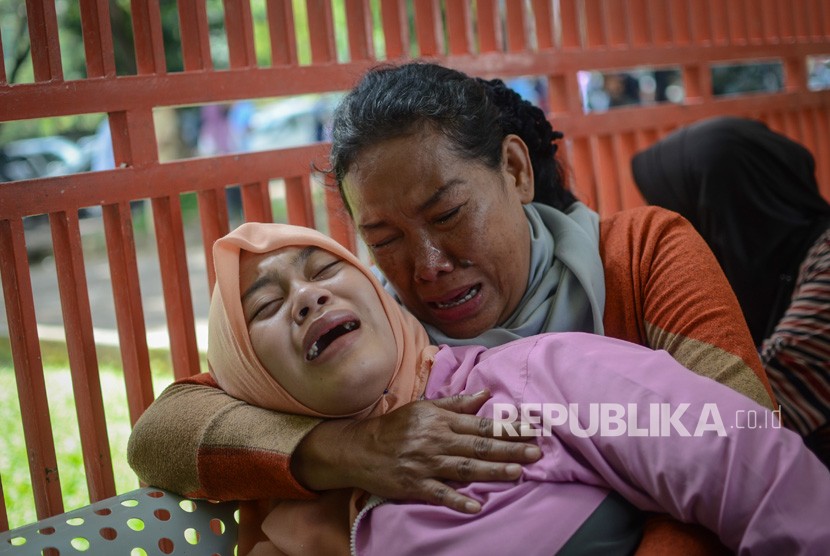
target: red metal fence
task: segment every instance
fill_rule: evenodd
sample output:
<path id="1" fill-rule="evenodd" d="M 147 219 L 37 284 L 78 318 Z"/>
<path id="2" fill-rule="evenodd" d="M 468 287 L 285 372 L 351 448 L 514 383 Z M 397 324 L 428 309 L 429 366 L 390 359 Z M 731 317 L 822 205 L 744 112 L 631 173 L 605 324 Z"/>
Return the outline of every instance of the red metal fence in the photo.
<path id="1" fill-rule="evenodd" d="M 10 85 L 0 64 L 0 122 L 106 112 L 109 118 L 116 169 L 67 176 L 0 183 L 0 269 L 37 513 L 40 519 L 64 511 L 47 403 L 23 218 L 48 213 L 90 497 L 93 502 L 115 494 L 93 334 L 78 211 L 94 205 L 102 208 L 130 416 L 135 421 L 153 397 L 130 202 L 149 199 L 152 208 L 175 377 L 200 372 L 180 195 L 196 192 L 203 245 L 208 246 L 230 228 L 224 188 L 240 184 L 245 220 L 272 220 L 268 183 L 284 179 L 290 222 L 313 226 L 310 161 L 325 156 L 326 144 L 160 163 L 153 114 L 156 108 L 348 90 L 365 70 L 382 60 L 428 57 L 475 75 L 495 77 L 541 76 L 547 84 L 549 116 L 566 137 L 564 152 L 578 195 L 604 214 L 643 203 L 630 177 L 630 156 L 677 126 L 712 115 L 729 114 L 756 117 L 808 146 L 817 155 L 819 183 L 830 194 L 830 91 L 807 88 L 807 58 L 830 55 L 830 4 L 825 0 L 475 0 L 265 0 L 270 41 L 270 65 L 259 66 L 254 52 L 251 0 L 223 0 L 229 69 L 212 67 L 205 0 L 177 0 L 184 71 L 168 72 L 166 66 L 158 0 L 131 0 L 137 74 L 116 76 L 108 0 L 80 0 L 87 78 L 64 80 L 54 0 L 26 0 L 35 82 Z M 643 66 L 679 69 L 685 93 L 683 101 L 585 113 L 577 71 L 619 71 Z M 713 96 L 711 70 L 717 64 L 775 60 L 785 68 L 783 91 L 737 96 Z M 337 196 L 326 195 L 329 234 L 355 248 L 354 232 L 341 216 Z M 301 3 L 308 14 L 310 62 L 299 63 L 295 7 Z M 335 29 L 334 8 L 346 11 L 346 29 Z M 346 33 L 348 48 L 337 50 L 336 33 Z M 0 504 L 0 531 L 8 527 L 6 507 Z"/>

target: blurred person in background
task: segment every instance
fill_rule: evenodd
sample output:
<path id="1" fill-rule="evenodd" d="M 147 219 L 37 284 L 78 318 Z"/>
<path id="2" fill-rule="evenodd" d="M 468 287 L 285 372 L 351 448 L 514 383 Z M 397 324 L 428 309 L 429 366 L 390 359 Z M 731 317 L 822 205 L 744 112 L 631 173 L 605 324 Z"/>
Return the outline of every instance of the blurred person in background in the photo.
<path id="1" fill-rule="evenodd" d="M 830 206 L 819 192 L 813 156 L 805 147 L 774 131 L 759 121 L 733 117 L 715 117 L 678 130 L 633 157 L 632 170 L 636 183 L 648 203 L 673 210 L 687 218 L 709 244 L 735 292 L 781 409 L 783 424 L 803 435 L 806 444 L 830 468 L 830 285 Z"/>

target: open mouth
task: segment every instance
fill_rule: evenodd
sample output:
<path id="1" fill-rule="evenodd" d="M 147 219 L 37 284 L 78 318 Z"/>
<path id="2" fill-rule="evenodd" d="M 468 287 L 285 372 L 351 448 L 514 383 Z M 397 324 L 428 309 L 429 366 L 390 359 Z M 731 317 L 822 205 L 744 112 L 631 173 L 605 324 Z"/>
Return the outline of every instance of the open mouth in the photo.
<path id="1" fill-rule="evenodd" d="M 430 304 L 439 309 L 450 309 L 461 305 L 473 299 L 479 292 L 481 288 L 481 284 L 476 284 L 476 285 L 461 293 L 454 298 L 443 302 L 434 302 Z"/>
<path id="2" fill-rule="evenodd" d="M 341 323 L 329 330 L 319 337 L 310 347 L 306 353 L 305 357 L 307 361 L 312 361 L 318 357 L 337 339 L 342 336 L 360 328 L 360 322 L 356 320 L 352 320 Z"/>

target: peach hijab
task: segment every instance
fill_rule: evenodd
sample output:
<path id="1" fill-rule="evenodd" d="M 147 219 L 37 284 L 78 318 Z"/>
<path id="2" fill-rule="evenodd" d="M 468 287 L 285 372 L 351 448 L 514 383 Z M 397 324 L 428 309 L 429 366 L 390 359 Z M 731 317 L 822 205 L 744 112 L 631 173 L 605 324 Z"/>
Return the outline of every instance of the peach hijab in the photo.
<path id="1" fill-rule="evenodd" d="M 386 413 L 422 396 L 437 347 L 432 346 L 422 325 L 387 293 L 369 269 L 350 252 L 332 239 L 312 229 L 283 224 L 247 223 L 215 242 L 213 249 L 216 280 L 209 313 L 208 361 L 210 372 L 221 388 L 233 396 L 254 405 L 282 412 L 322 417 L 344 417 L 348 415 L 324 415 L 309 408 L 293 398 L 263 366 L 254 352 L 243 314 L 241 300 L 239 264 L 241 251 L 263 253 L 286 247 L 314 246 L 330 252 L 362 271 L 376 291 L 391 326 L 397 347 L 397 365 L 386 392 L 377 400 L 362 410 L 347 416 L 359 418 Z M 356 488 L 325 492 L 316 499 L 308 501 L 290 500 L 276 502 L 261 526 L 268 540 L 258 543 L 251 554 L 274 555 L 320 553 L 334 554 L 348 551 L 350 526 L 356 516 L 365 494 Z"/>
<path id="2" fill-rule="evenodd" d="M 221 388 L 236 398 L 257 406 L 282 412 L 321 417 L 364 417 L 386 413 L 419 397 L 423 392 L 432 358 L 437 349 L 431 346 L 423 326 L 409 313 L 394 301 L 367 267 L 347 249 L 329 237 L 313 229 L 285 224 L 265 223 L 245 223 L 227 235 L 216 241 L 213 248 L 216 282 L 210 306 L 207 356 L 210 372 Z M 296 247 L 314 246 L 329 252 L 361 270 L 375 289 L 390 323 L 397 346 L 397 366 L 386 393 L 369 406 L 355 414 L 345 415 L 324 415 L 309 408 L 292 397 L 262 365 L 253 350 L 243 313 L 241 300 L 239 262 L 241 250 L 259 254 L 291 246 Z"/>

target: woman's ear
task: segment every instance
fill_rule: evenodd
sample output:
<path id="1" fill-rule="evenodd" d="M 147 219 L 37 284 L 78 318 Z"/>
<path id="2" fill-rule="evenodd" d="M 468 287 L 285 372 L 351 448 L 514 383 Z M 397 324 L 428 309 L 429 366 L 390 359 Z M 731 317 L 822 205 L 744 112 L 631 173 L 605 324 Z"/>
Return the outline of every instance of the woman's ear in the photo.
<path id="1" fill-rule="evenodd" d="M 509 184 L 514 186 L 522 204 L 530 203 L 534 196 L 534 179 L 532 166 L 527 146 L 521 138 L 511 133 L 503 139 L 502 166 L 503 170 L 510 179 Z"/>

